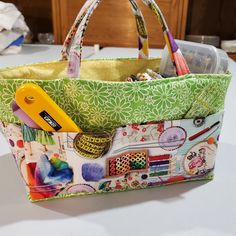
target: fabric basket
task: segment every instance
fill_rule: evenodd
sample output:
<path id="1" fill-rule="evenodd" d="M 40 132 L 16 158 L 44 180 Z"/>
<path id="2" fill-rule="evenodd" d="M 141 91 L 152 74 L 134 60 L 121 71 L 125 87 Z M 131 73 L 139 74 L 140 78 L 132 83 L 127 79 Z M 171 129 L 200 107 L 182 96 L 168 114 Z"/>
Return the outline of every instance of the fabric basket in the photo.
<path id="1" fill-rule="evenodd" d="M 36 201 L 98 193 L 122 191 L 133 189 L 140 189 L 188 181 L 212 179 L 218 142 L 222 123 L 225 96 L 231 78 L 231 74 L 189 74 L 183 57 L 169 31 L 161 11 L 153 0 L 142 0 L 156 15 L 162 27 L 165 39 L 170 51 L 170 55 L 176 67 L 179 76 L 157 80 L 133 82 L 126 82 L 127 77 L 133 74 L 144 72 L 148 69 L 158 72 L 160 59 L 148 59 L 148 38 L 145 24 L 142 14 L 134 0 L 129 0 L 135 15 L 138 30 L 139 52 L 139 59 L 80 60 L 81 56 L 83 38 L 89 19 L 96 7 L 100 4 L 101 0 L 88 0 L 82 8 L 65 41 L 62 51 L 62 60 L 55 62 L 48 62 L 0 69 L 0 109 L 1 129 L 8 142 L 15 160 L 25 183 L 30 201 Z M 16 89 L 28 82 L 39 85 L 66 113 L 84 132 L 72 132 L 68 130 L 61 132 L 49 132 L 26 126 L 12 112 L 12 103 L 15 98 Z"/>

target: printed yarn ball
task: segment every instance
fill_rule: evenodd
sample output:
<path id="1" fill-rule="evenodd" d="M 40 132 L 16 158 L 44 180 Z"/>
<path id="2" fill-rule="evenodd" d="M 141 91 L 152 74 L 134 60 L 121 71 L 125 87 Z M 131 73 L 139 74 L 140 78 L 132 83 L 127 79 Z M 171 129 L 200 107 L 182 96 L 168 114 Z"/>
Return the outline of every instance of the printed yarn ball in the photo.
<path id="1" fill-rule="evenodd" d="M 62 170 L 68 168 L 69 168 L 68 163 L 59 159 L 60 158 L 52 157 L 50 161 L 52 165 L 53 165 L 56 170 Z"/>
<path id="2" fill-rule="evenodd" d="M 104 175 L 104 170 L 102 166 L 96 163 L 86 163 L 82 165 L 82 175 L 85 181 L 92 181 L 96 182 L 102 179 Z"/>

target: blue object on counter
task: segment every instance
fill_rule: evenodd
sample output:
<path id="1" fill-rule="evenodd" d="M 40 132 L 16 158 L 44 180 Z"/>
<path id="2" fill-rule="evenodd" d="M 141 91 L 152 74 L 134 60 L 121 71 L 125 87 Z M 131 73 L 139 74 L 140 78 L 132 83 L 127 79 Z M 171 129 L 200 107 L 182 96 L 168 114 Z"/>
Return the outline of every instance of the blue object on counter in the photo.
<path id="1" fill-rule="evenodd" d="M 22 45 L 24 40 L 24 36 L 22 35 L 14 41 L 9 45 L 6 47 L 8 48 L 12 46 L 21 46 Z"/>

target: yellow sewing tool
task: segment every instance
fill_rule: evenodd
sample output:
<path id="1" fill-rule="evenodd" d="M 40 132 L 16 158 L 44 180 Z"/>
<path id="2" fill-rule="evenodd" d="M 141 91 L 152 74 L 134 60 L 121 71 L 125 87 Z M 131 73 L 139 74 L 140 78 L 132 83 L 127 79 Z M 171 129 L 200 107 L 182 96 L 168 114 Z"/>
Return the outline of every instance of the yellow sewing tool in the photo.
<path id="1" fill-rule="evenodd" d="M 27 83 L 19 87 L 16 91 L 15 98 L 16 102 L 21 109 L 36 123 L 40 126 L 43 130 L 51 132 L 83 132 L 71 119 L 49 96 L 41 87 L 35 84 L 31 83 Z"/>

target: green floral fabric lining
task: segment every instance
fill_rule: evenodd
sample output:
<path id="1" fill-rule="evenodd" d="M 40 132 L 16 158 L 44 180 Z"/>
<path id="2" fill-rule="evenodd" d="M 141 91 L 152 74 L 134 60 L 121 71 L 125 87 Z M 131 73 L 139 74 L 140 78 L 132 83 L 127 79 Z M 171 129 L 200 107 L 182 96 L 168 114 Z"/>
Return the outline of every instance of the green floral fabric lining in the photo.
<path id="1" fill-rule="evenodd" d="M 27 82 L 33 82 L 39 84 L 49 95 L 84 131 L 93 130 L 108 130 L 128 124 L 135 123 L 140 123 L 149 121 L 168 120 L 186 118 L 202 117 L 219 111 L 223 109 L 225 96 L 230 80 L 231 74 L 197 75 L 192 74 L 184 76 L 159 80 L 129 83 L 131 82 L 111 82 L 84 80 L 73 80 L 66 78 L 55 80 L 46 81 L 38 80 L 37 81 L 17 79 L 13 80 L 0 80 L 0 120 L 12 123 L 19 123 L 19 121 L 13 114 L 11 110 L 11 104 L 14 98 L 17 87 Z"/>

